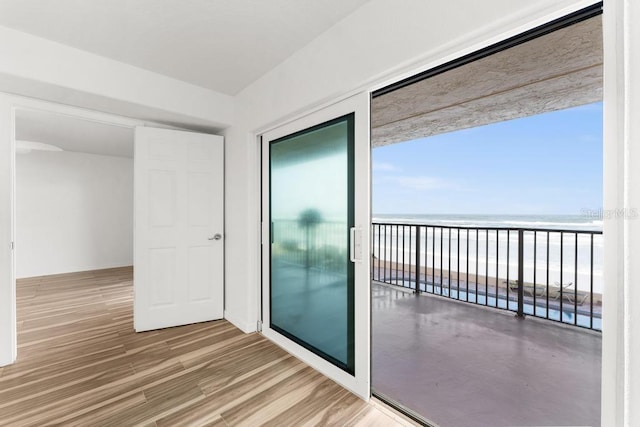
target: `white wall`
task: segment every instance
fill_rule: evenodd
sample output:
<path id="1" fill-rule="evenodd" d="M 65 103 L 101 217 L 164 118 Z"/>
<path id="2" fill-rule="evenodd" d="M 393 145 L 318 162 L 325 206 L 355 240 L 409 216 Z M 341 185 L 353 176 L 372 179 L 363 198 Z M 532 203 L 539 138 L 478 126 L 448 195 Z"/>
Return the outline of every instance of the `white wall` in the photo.
<path id="1" fill-rule="evenodd" d="M 17 154 L 16 159 L 16 276 L 19 278 L 133 265 L 133 159 L 71 152 L 50 152 L 34 151 L 28 154 Z"/>

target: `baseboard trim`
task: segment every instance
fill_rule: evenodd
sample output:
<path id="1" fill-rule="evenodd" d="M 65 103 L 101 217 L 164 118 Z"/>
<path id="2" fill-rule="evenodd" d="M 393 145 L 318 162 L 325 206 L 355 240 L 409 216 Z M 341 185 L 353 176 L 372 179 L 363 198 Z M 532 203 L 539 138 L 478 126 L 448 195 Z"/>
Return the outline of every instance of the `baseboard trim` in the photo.
<path id="1" fill-rule="evenodd" d="M 134 269 L 132 265 L 119 265 L 117 266 L 113 266 L 103 267 L 85 270 L 77 270 L 65 272 L 60 272 L 43 274 L 34 276 L 16 277 L 16 281 L 22 280 L 26 280 L 47 277 L 47 278 L 59 276 L 60 277 L 78 275 L 98 273 L 107 273 L 113 270 L 121 270 L 125 271 Z"/>
<path id="2" fill-rule="evenodd" d="M 257 323 L 248 322 L 246 319 L 242 319 L 225 310 L 224 313 L 224 318 L 235 326 L 241 330 L 246 333 L 252 333 L 257 331 Z"/>

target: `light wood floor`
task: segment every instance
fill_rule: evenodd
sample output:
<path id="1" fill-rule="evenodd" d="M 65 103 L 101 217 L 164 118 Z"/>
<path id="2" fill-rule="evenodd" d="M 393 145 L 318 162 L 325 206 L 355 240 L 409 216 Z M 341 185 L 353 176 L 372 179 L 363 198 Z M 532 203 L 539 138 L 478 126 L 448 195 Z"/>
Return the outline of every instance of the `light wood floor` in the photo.
<path id="1" fill-rule="evenodd" d="M 213 426 L 260 425 L 382 425 L 407 424 L 376 403 L 366 403 L 293 357 L 258 334 L 245 334 L 224 320 L 135 334 L 132 327 L 132 272 L 130 267 L 19 280 L 17 289 L 18 331 L 18 359 L 15 364 L 0 368 L 0 425 L 22 426 L 37 425 L 141 425 L 150 426 L 207 425 Z"/>

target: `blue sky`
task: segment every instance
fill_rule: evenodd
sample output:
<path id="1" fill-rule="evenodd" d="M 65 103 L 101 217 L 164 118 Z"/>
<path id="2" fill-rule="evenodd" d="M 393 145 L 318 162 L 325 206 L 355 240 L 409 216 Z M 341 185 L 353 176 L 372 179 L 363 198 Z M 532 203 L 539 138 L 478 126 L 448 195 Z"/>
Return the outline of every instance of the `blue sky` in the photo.
<path id="1" fill-rule="evenodd" d="M 578 107 L 434 136 L 373 149 L 373 214 L 401 213 L 412 214 L 565 214 L 580 215 L 582 209 L 599 209 L 602 205 L 602 102 Z"/>

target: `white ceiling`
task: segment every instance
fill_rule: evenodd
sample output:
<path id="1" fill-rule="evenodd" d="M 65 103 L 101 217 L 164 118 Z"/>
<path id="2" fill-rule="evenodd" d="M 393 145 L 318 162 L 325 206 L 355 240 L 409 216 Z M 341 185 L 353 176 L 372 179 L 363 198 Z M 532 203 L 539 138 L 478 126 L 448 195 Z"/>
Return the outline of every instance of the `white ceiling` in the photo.
<path id="1" fill-rule="evenodd" d="M 0 0 L 0 25 L 48 39 L 223 93 L 234 95 L 369 0 L 90 0 Z"/>
<path id="2" fill-rule="evenodd" d="M 133 158 L 134 133 L 132 128 L 111 125 L 47 112 L 27 110 L 17 110 L 16 115 L 16 140 L 37 142 L 54 145 L 66 151 L 80 152 L 92 154 Z"/>

